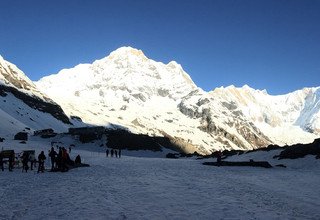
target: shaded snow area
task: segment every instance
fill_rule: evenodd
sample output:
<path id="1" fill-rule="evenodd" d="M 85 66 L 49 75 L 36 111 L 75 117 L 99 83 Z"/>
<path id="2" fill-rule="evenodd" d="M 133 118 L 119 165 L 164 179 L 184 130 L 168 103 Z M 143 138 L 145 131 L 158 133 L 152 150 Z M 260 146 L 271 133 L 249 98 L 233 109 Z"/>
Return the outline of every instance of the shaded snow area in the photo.
<path id="1" fill-rule="evenodd" d="M 77 168 L 64 173 L 58 172 L 53 173 L 47 172 L 39 174 L 33 171 L 22 173 L 20 169 L 16 169 L 12 172 L 5 171 L 0 173 L 0 219 L 320 219 L 320 186 L 320 161 L 310 157 L 297 160 L 270 160 L 272 165 L 280 163 L 287 165 L 287 168 L 276 167 L 271 169 L 247 167 L 217 167 L 201 165 L 205 161 L 211 161 L 215 159 L 198 160 L 191 158 L 185 159 L 181 158 L 175 159 L 138 157 L 126 156 L 124 151 L 121 158 L 106 158 L 103 148 L 86 145 L 82 146 L 77 145 L 70 154 L 73 160 L 78 153 L 82 156 L 83 162 L 89 163 L 90 167 Z M 17 152 L 23 149 L 36 149 L 37 155 L 42 149 L 47 153 L 51 144 L 28 141 L 26 145 L 15 143 L 0 143 L 0 147 L 8 149 L 9 144 Z M 258 152 L 230 158 L 227 160 L 268 159 L 278 152 Z M 50 166 L 47 158 L 46 169 Z"/>

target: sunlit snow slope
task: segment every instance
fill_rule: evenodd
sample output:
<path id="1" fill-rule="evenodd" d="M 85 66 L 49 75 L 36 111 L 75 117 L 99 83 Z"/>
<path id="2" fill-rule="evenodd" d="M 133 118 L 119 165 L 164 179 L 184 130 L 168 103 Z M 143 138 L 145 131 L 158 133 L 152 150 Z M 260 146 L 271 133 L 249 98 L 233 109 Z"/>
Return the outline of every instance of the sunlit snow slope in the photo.
<path id="1" fill-rule="evenodd" d="M 0 137 L 5 137 L 12 138 L 17 132 L 24 131 L 31 133 L 35 130 L 48 128 L 52 128 L 58 132 L 66 131 L 68 127 L 71 124 L 68 118 L 64 113 L 59 105 L 58 105 L 45 95 L 39 91 L 32 81 L 20 70 L 13 64 L 4 60 L 0 55 L 0 119 L 1 123 L 0 130 Z"/>
<path id="2" fill-rule="evenodd" d="M 187 152 L 197 151 L 206 154 L 218 149 L 250 149 L 262 147 L 272 143 L 281 144 L 303 142 L 312 142 L 315 137 L 319 137 L 319 88 L 306 89 L 281 96 L 272 96 L 263 91 L 255 90 L 246 86 L 242 88 L 229 87 L 225 88 L 218 88 L 208 93 L 197 87 L 187 73 L 175 61 L 165 64 L 151 60 L 144 55 L 142 51 L 129 47 L 122 47 L 113 52 L 108 56 L 91 64 L 82 64 L 70 69 L 64 69 L 57 74 L 44 77 L 36 83 L 40 90 L 62 106 L 63 110 L 69 115 L 76 115 L 81 117 L 83 121 L 87 123 L 106 126 L 113 124 L 124 126 L 134 132 L 168 136 L 173 141 L 177 143 Z"/>

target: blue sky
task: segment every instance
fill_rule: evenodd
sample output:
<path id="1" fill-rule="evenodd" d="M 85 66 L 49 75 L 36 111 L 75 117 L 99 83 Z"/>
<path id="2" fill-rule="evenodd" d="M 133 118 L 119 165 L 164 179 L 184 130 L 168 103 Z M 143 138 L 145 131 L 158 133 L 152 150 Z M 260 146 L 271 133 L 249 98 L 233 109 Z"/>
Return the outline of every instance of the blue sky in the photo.
<path id="1" fill-rule="evenodd" d="M 265 89 L 271 94 L 283 94 L 305 87 L 320 86 L 320 0 L 176 0 L 116 0 L 112 1 L 102 0 L 27 0 L 0 0 L 0 54 L 7 60 L 15 64 L 33 80 L 37 80 L 43 76 L 55 73 L 64 68 L 70 68 L 80 63 L 89 63 L 102 58 L 121 46 L 131 46 L 142 50 L 149 58 L 166 63 L 174 59 L 181 64 L 197 85 L 207 91 L 217 87 L 230 85 L 241 86 L 247 84 L 256 89 Z"/>

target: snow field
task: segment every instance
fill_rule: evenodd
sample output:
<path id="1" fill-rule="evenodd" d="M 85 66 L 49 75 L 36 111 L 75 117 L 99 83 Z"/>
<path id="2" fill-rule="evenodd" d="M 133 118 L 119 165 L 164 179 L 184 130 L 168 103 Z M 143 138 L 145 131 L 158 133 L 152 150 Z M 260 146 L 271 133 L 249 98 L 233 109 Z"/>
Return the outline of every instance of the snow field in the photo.
<path id="1" fill-rule="evenodd" d="M 106 158 L 102 148 L 89 145 L 77 146 L 71 153 L 71 159 L 80 154 L 85 163 L 90 163 L 90 167 L 77 168 L 65 173 L 53 173 L 47 172 L 38 174 L 35 172 L 21 173 L 21 169 L 16 169 L 12 172 L 0 172 L 0 211 L 0 219 L 320 219 L 319 187 L 320 177 L 319 172 L 320 162 L 312 157 L 308 157 L 300 160 L 280 161 L 270 160 L 271 152 L 257 152 L 227 159 L 231 160 L 245 160 L 252 158 L 256 160 L 267 159 L 274 165 L 280 163 L 286 164 L 289 168 L 274 168 L 270 169 L 246 167 L 215 167 L 202 165 L 203 160 L 196 160 L 192 158 L 175 160 L 162 158 L 150 158 L 126 156 L 124 151 L 122 158 Z M 21 149 L 36 149 L 37 154 L 44 149 L 46 153 L 49 148 L 48 143 L 39 143 L 30 141 L 26 146 L 12 142 L 11 146 L 17 151 Z M 50 167 L 48 158 L 45 167 Z"/>

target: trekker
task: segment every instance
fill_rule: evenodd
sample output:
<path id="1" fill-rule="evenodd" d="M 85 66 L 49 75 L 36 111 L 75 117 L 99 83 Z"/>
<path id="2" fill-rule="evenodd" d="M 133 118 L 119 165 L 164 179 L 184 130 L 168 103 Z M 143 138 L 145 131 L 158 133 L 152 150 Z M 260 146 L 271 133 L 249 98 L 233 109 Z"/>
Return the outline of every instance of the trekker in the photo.
<path id="1" fill-rule="evenodd" d="M 51 171 L 55 170 L 54 169 L 54 167 L 56 159 L 57 154 L 55 150 L 54 151 L 54 147 L 51 147 L 50 154 L 49 152 L 49 156 L 51 159 Z"/>
<path id="2" fill-rule="evenodd" d="M 0 151 L 0 166 L 2 171 L 4 171 L 4 166 L 2 153 Z"/>
<path id="3" fill-rule="evenodd" d="M 9 157 L 9 171 L 12 172 L 14 159 L 14 153 L 12 153 Z"/>
<path id="4" fill-rule="evenodd" d="M 59 171 L 60 169 L 61 171 L 62 163 L 62 149 L 63 148 L 59 147 L 59 151 L 56 159 L 56 165 Z"/>
<path id="5" fill-rule="evenodd" d="M 61 170 L 62 172 L 67 171 L 68 171 L 68 167 L 67 164 L 69 157 L 69 156 L 66 149 L 63 147 L 62 150 L 61 165 Z"/>
<path id="6" fill-rule="evenodd" d="M 118 152 L 119 151 L 115 150 L 115 155 L 116 159 L 118 156 Z"/>
<path id="7" fill-rule="evenodd" d="M 106 152 L 106 156 L 107 158 L 109 154 L 109 150 L 107 148 Z"/>
<path id="8" fill-rule="evenodd" d="M 221 164 L 222 156 L 222 152 L 220 150 L 218 151 L 217 152 L 217 162 L 220 167 Z"/>
<path id="9" fill-rule="evenodd" d="M 112 158 L 114 154 L 114 150 L 112 149 L 111 149 L 111 156 Z"/>
<path id="10" fill-rule="evenodd" d="M 23 152 L 23 154 L 21 158 L 22 158 L 22 166 L 23 164 L 22 169 L 22 173 L 25 169 L 26 172 L 26 174 L 29 168 L 28 164 L 29 158 L 29 154 L 27 152 Z"/>
<path id="11" fill-rule="evenodd" d="M 75 158 L 75 163 L 76 165 L 81 164 L 81 159 L 80 155 L 76 155 L 78 156 Z"/>
<path id="12" fill-rule="evenodd" d="M 35 162 L 35 155 L 31 153 L 30 155 L 29 153 L 29 158 L 28 158 L 30 162 L 30 169 L 33 170 L 33 166 Z"/>
<path id="13" fill-rule="evenodd" d="M 41 172 L 44 172 L 45 168 L 44 166 L 44 162 L 46 159 L 46 155 L 45 157 L 44 151 L 40 151 L 42 152 L 38 155 L 38 164 L 39 162 L 38 170 L 38 174 L 41 170 Z"/>

